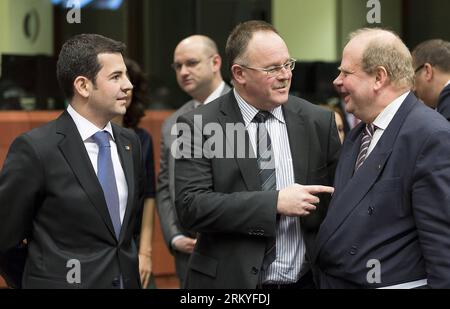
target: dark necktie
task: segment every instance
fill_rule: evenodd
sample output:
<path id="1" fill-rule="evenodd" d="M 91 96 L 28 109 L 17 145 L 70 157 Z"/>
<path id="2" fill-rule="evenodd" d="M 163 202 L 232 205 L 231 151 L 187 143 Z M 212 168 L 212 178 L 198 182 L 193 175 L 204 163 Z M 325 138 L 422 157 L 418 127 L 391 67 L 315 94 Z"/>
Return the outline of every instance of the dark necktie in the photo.
<path id="1" fill-rule="evenodd" d="M 268 111 L 260 111 L 254 116 L 253 122 L 257 123 L 257 141 L 256 145 L 257 151 L 257 162 L 259 169 L 259 176 L 261 183 L 261 187 L 263 191 L 269 191 L 276 190 L 276 183 L 275 160 L 270 137 L 265 124 L 266 120 L 272 116 Z M 262 267 L 265 271 L 276 258 L 276 236 L 268 240 Z M 277 224 L 278 222 L 278 215 L 277 217 Z"/>
<path id="2" fill-rule="evenodd" d="M 374 131 L 375 133 L 376 127 L 372 124 L 367 124 L 364 130 L 360 150 L 355 166 L 355 172 L 362 166 L 364 162 L 367 157 L 368 150 L 373 137 Z"/>
<path id="3" fill-rule="evenodd" d="M 98 171 L 97 176 L 103 190 L 110 217 L 112 221 L 116 237 L 118 240 L 120 233 L 121 225 L 119 205 L 119 199 L 113 164 L 111 156 L 111 149 L 109 139 L 109 133 L 106 131 L 100 131 L 95 134 L 92 137 L 96 144 L 98 145 L 99 149 L 97 164 Z"/>

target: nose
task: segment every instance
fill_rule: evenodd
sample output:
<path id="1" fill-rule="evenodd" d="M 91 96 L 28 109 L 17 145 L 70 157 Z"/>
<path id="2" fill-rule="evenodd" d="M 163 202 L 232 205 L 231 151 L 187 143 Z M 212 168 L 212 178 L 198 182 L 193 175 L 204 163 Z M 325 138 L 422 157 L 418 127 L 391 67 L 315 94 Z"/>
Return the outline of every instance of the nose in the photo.
<path id="1" fill-rule="evenodd" d="M 340 73 L 333 82 L 333 84 L 336 88 L 342 85 L 342 73 Z"/>
<path id="2" fill-rule="evenodd" d="M 179 70 L 180 71 L 178 71 L 181 76 L 185 76 L 189 74 L 189 71 L 186 65 L 182 64 Z"/>
<path id="3" fill-rule="evenodd" d="M 283 66 L 280 71 L 278 75 L 278 78 L 282 80 L 289 79 L 292 77 L 292 72 L 290 68 L 285 66 Z"/>
<path id="4" fill-rule="evenodd" d="M 125 77 L 124 85 L 122 87 L 123 91 L 126 92 L 127 92 L 133 89 L 134 87 L 128 77 Z"/>

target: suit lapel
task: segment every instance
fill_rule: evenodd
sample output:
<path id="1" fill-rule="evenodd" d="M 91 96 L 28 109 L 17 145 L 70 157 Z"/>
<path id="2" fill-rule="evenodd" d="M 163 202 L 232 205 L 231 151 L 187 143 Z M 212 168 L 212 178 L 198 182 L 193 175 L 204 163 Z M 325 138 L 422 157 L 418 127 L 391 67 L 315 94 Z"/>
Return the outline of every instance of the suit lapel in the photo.
<path id="1" fill-rule="evenodd" d="M 342 156 L 341 167 L 337 170 L 345 176 L 340 177 L 338 186 L 343 191 L 337 191 L 332 200 L 326 217 L 320 228 L 317 238 L 317 249 L 314 255 L 315 260 L 318 256 L 323 246 L 338 229 L 352 212 L 358 206 L 360 201 L 366 196 L 382 173 L 387 162 L 390 156 L 396 139 L 405 119 L 417 102 L 417 98 L 411 93 L 405 100 L 400 108 L 383 134 L 373 151 L 363 164 L 353 176 L 349 178 L 349 170 L 353 171 L 356 158 L 355 153 L 359 152 L 360 143 L 355 141 L 351 147 L 344 150 L 350 154 Z M 355 135 L 360 136 L 360 134 Z"/>
<path id="2" fill-rule="evenodd" d="M 131 143 L 113 123 L 113 130 L 116 142 L 118 152 L 121 163 L 125 176 L 127 183 L 128 191 L 128 195 L 126 209 L 121 229 L 120 238 L 122 238 L 124 231 L 128 226 L 129 219 L 132 212 L 132 208 L 134 199 L 134 191 L 135 185 L 134 181 L 135 177 L 134 173 L 132 153 L 132 147 Z"/>
<path id="3" fill-rule="evenodd" d="M 335 187 L 335 191 L 340 191 L 345 184 L 347 184 L 353 176 L 355 164 L 360 150 L 362 134 L 363 129 L 365 125 L 364 123 L 360 123 L 351 133 L 349 137 L 346 141 L 342 151 L 343 154 L 340 160 L 342 163 L 342 167 L 339 169 L 340 173 L 340 178 L 336 180 Z"/>
<path id="4" fill-rule="evenodd" d="M 103 192 L 83 142 L 76 126 L 69 114 L 65 111 L 57 120 L 57 133 L 64 135 L 64 137 L 59 144 L 59 148 L 73 172 L 92 204 L 100 214 L 107 227 L 111 234 L 115 237 L 114 229 L 107 207 Z"/>
<path id="5" fill-rule="evenodd" d="M 239 123 L 245 125 L 242 115 L 239 109 L 238 104 L 234 96 L 233 91 L 231 91 L 221 98 L 219 104 L 221 104 L 220 109 L 220 114 L 218 119 L 221 124 L 224 134 L 226 131 L 226 124 L 237 124 Z M 235 157 L 248 191 L 261 191 L 261 184 L 258 175 L 258 167 L 256 158 L 238 158 L 235 154 Z M 245 134 L 246 145 L 251 145 L 247 130 L 246 129 Z M 237 140 L 235 140 L 233 144 L 236 155 L 237 144 Z M 227 138 L 226 144 L 230 146 L 232 145 L 230 140 Z"/>
<path id="6" fill-rule="evenodd" d="M 307 168 L 309 164 L 309 158 L 308 154 L 310 134 L 303 117 L 300 112 L 300 108 L 296 105 L 294 109 L 288 102 L 282 108 L 286 123 L 286 124 L 293 163 L 295 182 L 299 184 L 306 182 L 307 174 Z"/>

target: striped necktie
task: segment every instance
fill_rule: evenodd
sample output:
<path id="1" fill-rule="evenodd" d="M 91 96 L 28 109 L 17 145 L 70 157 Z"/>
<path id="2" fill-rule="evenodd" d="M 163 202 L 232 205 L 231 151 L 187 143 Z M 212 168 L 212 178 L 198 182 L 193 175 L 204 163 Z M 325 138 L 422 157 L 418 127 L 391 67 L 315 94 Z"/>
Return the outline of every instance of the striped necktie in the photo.
<path id="1" fill-rule="evenodd" d="M 355 173 L 362 166 L 364 162 L 367 157 L 369 147 L 373 137 L 374 131 L 375 133 L 376 128 L 377 127 L 372 124 L 367 124 L 365 127 L 362 138 L 362 141 L 358 157 L 357 158 L 355 166 Z"/>
<path id="2" fill-rule="evenodd" d="M 253 120 L 257 125 L 257 162 L 259 169 L 259 176 L 261 183 L 261 189 L 264 191 L 269 191 L 276 190 L 276 183 L 275 160 L 274 154 L 272 148 L 271 139 L 265 123 L 272 115 L 266 111 L 260 111 L 255 116 Z M 276 258 L 276 238 L 272 236 L 268 241 L 262 266 L 265 271 Z M 278 222 L 278 215 L 277 217 L 277 224 Z"/>

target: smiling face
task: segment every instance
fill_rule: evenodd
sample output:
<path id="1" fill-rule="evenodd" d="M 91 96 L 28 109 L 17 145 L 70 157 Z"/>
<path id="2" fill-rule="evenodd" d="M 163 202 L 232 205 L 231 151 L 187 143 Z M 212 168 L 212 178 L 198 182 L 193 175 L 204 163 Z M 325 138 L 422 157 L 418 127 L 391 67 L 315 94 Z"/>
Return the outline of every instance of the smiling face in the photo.
<path id="1" fill-rule="evenodd" d="M 269 75 L 263 71 L 250 69 L 237 65 L 239 68 L 239 76 L 235 81 L 240 84 L 239 88 L 240 94 L 248 103 L 259 109 L 266 110 L 271 110 L 287 102 L 292 76 L 292 71 L 285 68 L 273 76 Z M 253 34 L 253 38 L 249 41 L 246 52 L 243 54 L 242 59 L 236 62 L 252 68 L 269 68 L 286 64 L 290 59 L 289 51 L 285 43 L 279 35 L 270 31 L 260 31 Z"/>
<path id="2" fill-rule="evenodd" d="M 128 94 L 133 87 L 126 74 L 126 67 L 121 54 L 114 54 L 104 53 L 98 55 L 98 59 L 101 69 L 97 74 L 95 82 L 92 86 L 89 94 L 88 105 L 93 114 L 100 121 L 98 122 L 106 123 L 116 116 L 125 114 L 127 105 Z"/>
<path id="3" fill-rule="evenodd" d="M 340 68 L 340 73 L 333 83 L 339 93 L 345 102 L 345 110 L 361 120 L 365 120 L 370 113 L 371 108 L 374 96 L 374 90 L 375 76 L 372 76 L 364 72 L 361 65 L 364 45 L 361 39 L 357 37 L 348 43 L 344 50 Z"/>

